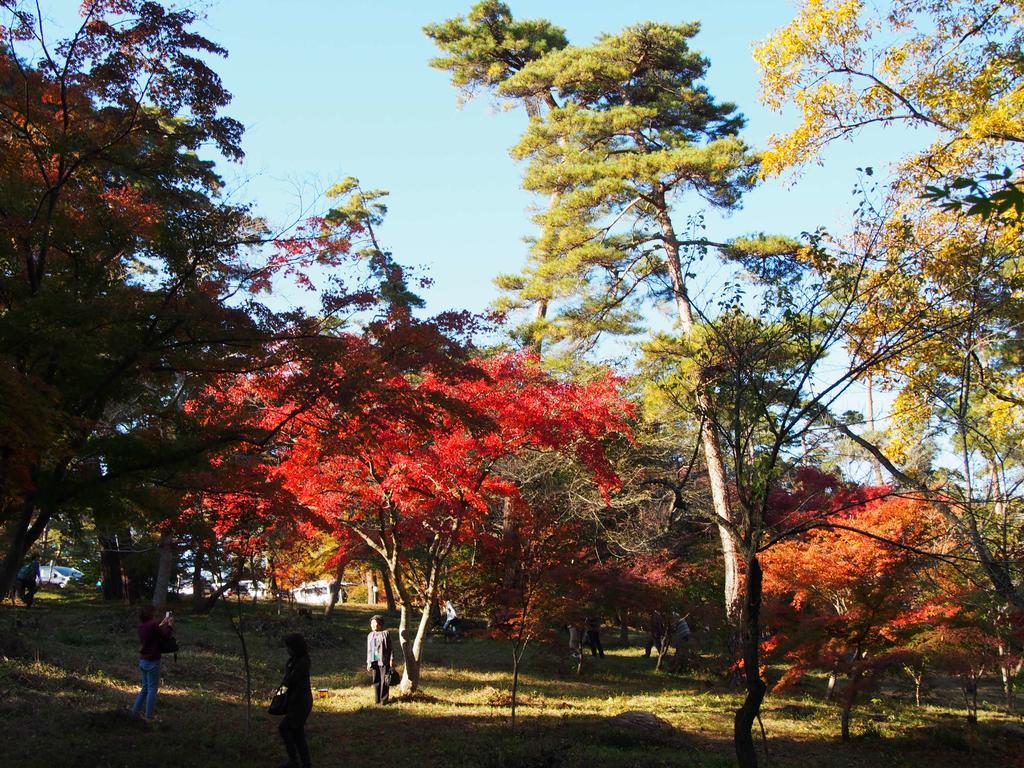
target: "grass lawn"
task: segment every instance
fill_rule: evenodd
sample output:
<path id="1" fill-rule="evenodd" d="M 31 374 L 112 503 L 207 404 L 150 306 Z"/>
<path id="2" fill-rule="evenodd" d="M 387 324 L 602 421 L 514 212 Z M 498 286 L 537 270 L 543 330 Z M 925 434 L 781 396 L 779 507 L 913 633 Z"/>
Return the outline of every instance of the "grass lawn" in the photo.
<path id="1" fill-rule="evenodd" d="M 244 675 L 238 639 L 230 627 L 227 604 L 205 617 L 177 609 L 178 661 L 165 657 L 157 711 L 162 722 L 151 726 L 130 717 L 128 710 L 137 690 L 135 610 L 73 593 L 41 592 L 34 608 L 0 606 L 0 717 L 4 724 L 0 763 L 5 768 L 97 768 L 131 766 L 277 766 L 285 756 L 266 706 L 287 658 L 280 639 L 290 631 L 304 632 L 311 648 L 314 687 L 329 691 L 316 701 L 307 729 L 315 766 L 377 767 L 446 766 L 549 768 L 570 767 L 685 766 L 692 768 L 732 765 L 732 714 L 741 696 L 718 678 L 655 673 L 638 644 L 623 648 L 608 636 L 604 660 L 587 660 L 580 678 L 560 651 L 537 648 L 525 658 L 517 733 L 510 733 L 507 705 L 511 658 L 509 645 L 476 637 L 447 645 L 440 636 L 429 639 L 421 693 L 385 707 L 374 707 L 364 664 L 369 607 L 344 605 L 331 622 L 265 605 L 243 605 L 253 676 L 252 721 L 247 731 Z M 819 684 L 814 694 L 768 695 L 763 712 L 771 766 L 885 767 L 1024 766 L 1024 738 L 1009 731 L 1021 723 L 1000 711 L 996 689 L 986 689 L 978 729 L 968 729 L 952 687 L 938 688 L 929 704 L 917 709 L 895 685 L 854 711 L 854 741 L 839 742 L 837 709 L 821 700 Z M 652 711 L 675 726 L 676 734 L 651 739 L 615 729 L 607 719 L 626 710 Z"/>

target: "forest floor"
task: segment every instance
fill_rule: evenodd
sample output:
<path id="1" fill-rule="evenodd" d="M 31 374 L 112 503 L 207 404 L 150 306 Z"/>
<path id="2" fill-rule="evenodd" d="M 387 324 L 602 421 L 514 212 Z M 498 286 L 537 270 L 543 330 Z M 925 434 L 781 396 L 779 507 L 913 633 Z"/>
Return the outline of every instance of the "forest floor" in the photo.
<path id="1" fill-rule="evenodd" d="M 280 639 L 291 631 L 303 632 L 310 644 L 314 688 L 323 689 L 306 728 L 315 766 L 530 768 L 686 766 L 692 768 L 733 765 L 732 717 L 741 695 L 719 677 L 655 673 L 635 634 L 628 648 L 607 637 L 605 659 L 586 658 L 582 676 L 577 677 L 567 653 L 540 647 L 525 657 L 516 733 L 509 726 L 510 645 L 473 636 L 450 644 L 436 634 L 427 641 L 421 693 L 375 708 L 364 665 L 369 606 L 343 605 L 331 621 L 265 604 L 242 603 L 246 641 L 251 658 L 253 701 L 249 726 L 246 721 L 245 678 L 239 639 L 228 620 L 238 603 L 222 604 L 210 616 L 193 615 L 183 606 L 177 611 L 178 660 L 165 656 L 157 712 L 160 722 L 150 725 L 131 717 L 128 711 L 137 690 L 135 609 L 104 603 L 87 594 L 42 592 L 31 611 L 4 602 L 0 610 L 0 764 L 8 768 L 68 768 L 277 766 L 284 758 L 274 719 L 265 713 L 270 694 L 279 681 L 286 656 Z M 901 685 L 870 696 L 854 713 L 852 742 L 839 741 L 837 707 L 822 700 L 820 681 L 815 681 L 814 693 L 769 694 L 762 711 L 769 753 L 761 765 L 852 767 L 1024 766 L 1024 729 L 1020 719 L 1001 712 L 996 688 L 985 689 L 977 728 L 969 728 L 951 686 L 938 687 L 924 706 L 915 708 Z M 675 735 L 642 737 L 611 727 L 608 718 L 629 709 L 653 712 L 675 726 Z"/>

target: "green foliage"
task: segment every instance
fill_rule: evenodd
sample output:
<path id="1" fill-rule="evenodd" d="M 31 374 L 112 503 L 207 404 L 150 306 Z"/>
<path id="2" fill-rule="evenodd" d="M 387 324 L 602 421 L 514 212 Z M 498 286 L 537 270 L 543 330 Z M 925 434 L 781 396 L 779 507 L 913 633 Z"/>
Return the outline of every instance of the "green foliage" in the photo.
<path id="1" fill-rule="evenodd" d="M 479 90 L 493 89 L 527 64 L 568 45 L 563 30 L 545 20 L 514 20 L 508 5 L 494 0 L 484 0 L 474 5 L 466 17 L 460 16 L 438 24 L 426 25 L 424 31 L 446 55 L 434 58 L 430 63 L 432 67 L 451 73 L 452 84 L 458 88 L 462 98 L 470 98 Z"/>
<path id="2" fill-rule="evenodd" d="M 940 185 L 927 185 L 922 198 L 938 204 L 944 211 L 963 211 L 969 216 L 976 216 L 984 220 L 1001 219 L 1020 219 L 1024 214 L 1024 187 L 1019 180 L 1014 180 L 1012 171 L 1007 166 L 1002 172 L 985 174 L 978 179 L 967 177 L 958 177 L 947 183 Z"/>
<path id="3" fill-rule="evenodd" d="M 529 190 L 550 196 L 551 206 L 535 218 L 541 230 L 519 282 L 503 281 L 511 290 L 504 307 L 521 307 L 541 298 L 560 301 L 558 315 L 528 330 L 526 336 L 541 333 L 552 339 L 591 339 L 602 333 L 636 333 L 640 328 L 637 302 L 643 298 L 643 287 L 666 276 L 668 249 L 678 248 L 678 242 L 665 244 L 671 201 L 693 194 L 714 207 L 733 209 L 751 183 L 758 159 L 735 134 L 744 125 L 733 104 L 718 104 L 700 82 L 709 68 L 707 60 L 688 46 L 700 26 L 645 23 L 600 38 L 593 46 L 565 48 L 531 63 L 498 87 L 499 94 L 515 98 L 532 98 L 552 92 L 563 105 L 534 118 L 512 154 L 528 163 L 523 185 Z"/>
<path id="4" fill-rule="evenodd" d="M 327 191 L 327 199 L 340 201 L 327 212 L 324 218 L 331 228 L 339 227 L 347 231 L 365 232 L 368 239 L 365 245 L 355 250 L 354 255 L 368 263 L 371 273 L 380 279 L 378 290 L 382 299 L 393 307 L 424 307 L 425 301 L 410 290 L 404 271 L 394 260 L 390 251 L 384 250 L 378 240 L 377 229 L 383 222 L 388 209 L 382 201 L 389 193 L 384 190 L 362 190 L 358 178 L 348 177 Z"/>

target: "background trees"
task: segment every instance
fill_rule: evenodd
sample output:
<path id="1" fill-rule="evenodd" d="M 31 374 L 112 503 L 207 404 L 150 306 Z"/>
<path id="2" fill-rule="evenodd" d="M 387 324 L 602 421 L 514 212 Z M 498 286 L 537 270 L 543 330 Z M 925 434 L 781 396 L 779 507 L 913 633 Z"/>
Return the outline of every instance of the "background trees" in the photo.
<path id="1" fill-rule="evenodd" d="M 1018 612 L 1022 608 L 1021 577 L 1015 557 L 1020 462 L 1014 441 L 1006 442 L 1020 416 L 1014 391 L 1019 377 L 1016 355 L 1006 353 L 1015 343 L 1020 308 L 1015 287 L 1019 279 L 1020 219 L 1006 206 L 1003 215 L 977 217 L 968 207 L 925 205 L 921 197 L 943 199 L 942 189 L 966 188 L 993 170 L 1013 169 L 990 182 L 996 185 L 1019 174 L 1021 141 L 1017 103 L 1020 99 L 1019 10 L 1005 3 L 945 4 L 893 2 L 878 10 L 858 3 L 807 3 L 794 20 L 760 45 L 756 55 L 762 67 L 762 99 L 774 108 L 791 99 L 800 107 L 801 124 L 787 135 L 774 138 L 762 169 L 773 174 L 815 158 L 827 144 L 875 125 L 903 124 L 925 128 L 917 147 L 907 150 L 884 176 L 865 222 L 880 255 L 870 280 L 882 279 L 890 286 L 876 295 L 875 310 L 849 330 L 862 346 L 870 347 L 873 332 L 903 321 L 905 311 L 918 312 L 937 295 L 945 298 L 920 318 L 936 331 L 932 341 L 909 350 L 872 373 L 896 394 L 894 421 L 882 439 L 841 428 L 842 433 L 873 455 L 900 485 L 934 501 L 981 564 L 994 591 Z M 910 446 L 932 439 L 956 458 L 953 467 L 910 468 Z M 850 237 L 866 240 L 863 229 Z"/>
<path id="2" fill-rule="evenodd" d="M 263 227 L 243 208 L 218 199 L 219 179 L 211 163 L 196 156 L 200 146 L 211 145 L 228 158 L 239 158 L 240 124 L 219 114 L 230 98 L 216 74 L 199 57 L 224 53 L 217 45 L 191 31 L 194 14 L 131 1 L 84 4 L 82 26 L 66 41 L 50 39 L 45 20 L 21 4 L 7 3 L 0 60 L 0 128 L 5 149 L 0 182 L 0 225 L 3 229 L 0 277 L 0 364 L 4 403 L 30 403 L 31 413 L 7 413 L 2 450 L 2 521 L 7 531 L 0 585 L 6 591 L 22 555 L 57 511 L 84 493 L 93 493 L 130 473 L 143 477 L 182 461 L 196 452 L 179 408 L 190 386 L 212 372 L 255 366 L 264 351 L 257 341 L 281 330 L 282 321 L 245 306 L 244 298 L 258 270 L 243 245 L 261 236 Z"/>

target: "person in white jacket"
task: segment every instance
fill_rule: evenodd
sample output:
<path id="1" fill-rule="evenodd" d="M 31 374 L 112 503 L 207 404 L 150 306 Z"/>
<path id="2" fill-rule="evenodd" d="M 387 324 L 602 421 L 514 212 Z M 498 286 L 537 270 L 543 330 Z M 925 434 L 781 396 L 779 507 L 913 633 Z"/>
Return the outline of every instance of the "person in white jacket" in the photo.
<path id="1" fill-rule="evenodd" d="M 446 618 L 442 630 L 447 638 L 449 631 L 456 640 L 458 636 L 457 621 L 458 617 L 456 609 L 451 600 L 446 600 L 445 605 L 445 614 Z"/>

